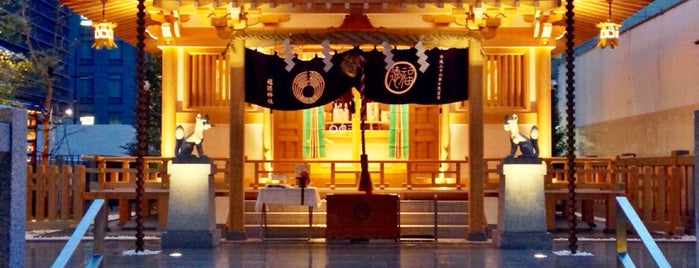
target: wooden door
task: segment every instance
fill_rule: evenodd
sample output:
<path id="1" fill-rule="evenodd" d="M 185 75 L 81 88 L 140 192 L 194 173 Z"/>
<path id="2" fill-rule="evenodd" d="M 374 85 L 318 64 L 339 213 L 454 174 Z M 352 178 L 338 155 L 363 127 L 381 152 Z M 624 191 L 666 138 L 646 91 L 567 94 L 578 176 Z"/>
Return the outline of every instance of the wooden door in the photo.
<path id="1" fill-rule="evenodd" d="M 303 115 L 303 111 L 284 111 L 274 110 L 271 116 L 273 117 L 274 160 L 298 160 L 302 159 Z M 288 164 L 280 165 L 275 165 L 274 168 L 275 172 L 293 171 L 294 166 L 293 162 Z"/>
<path id="2" fill-rule="evenodd" d="M 409 105 L 409 160 L 439 160 L 439 105 Z M 438 171 L 438 164 L 422 165 L 416 165 L 416 171 Z"/>

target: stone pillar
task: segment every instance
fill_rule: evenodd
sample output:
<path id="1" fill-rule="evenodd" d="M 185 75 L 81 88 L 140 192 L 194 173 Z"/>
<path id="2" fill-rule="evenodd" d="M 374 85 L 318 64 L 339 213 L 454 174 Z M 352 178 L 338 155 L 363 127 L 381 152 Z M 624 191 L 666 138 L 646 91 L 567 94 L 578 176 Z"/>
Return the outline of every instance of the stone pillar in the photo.
<path id="1" fill-rule="evenodd" d="M 168 207 L 167 230 L 162 236 L 162 248 L 214 248 L 220 243 L 221 233 L 216 227 L 215 214 L 215 194 L 213 180 L 214 166 L 210 163 L 168 163 L 168 171 L 170 178 L 170 185 Z"/>
<path id="2" fill-rule="evenodd" d="M 502 164 L 502 171 L 503 176 L 500 181 L 499 193 L 498 226 L 494 233 L 493 240 L 498 247 L 506 249 L 538 249 L 547 250 L 552 248 L 552 239 L 546 228 L 546 218 L 544 188 L 544 176 L 546 172 L 546 166 L 544 162 L 539 164 Z"/>
<path id="3" fill-rule="evenodd" d="M 699 228 L 699 191 L 699 157 L 696 156 L 699 152 L 699 110 L 694 112 L 694 153 L 693 151 L 694 157 L 693 188 L 694 196 L 693 202 L 693 206 L 695 210 L 694 214 L 695 216 L 695 233 Z M 699 253 L 699 245 L 697 247 L 697 253 Z M 696 257 L 699 262 L 699 254 Z"/>
<path id="4" fill-rule="evenodd" d="M 26 192 L 27 164 L 26 157 L 27 135 L 27 115 L 26 111 L 6 106 L 0 106 L 0 171 L 0 216 L 0 263 L 9 267 L 24 267 L 24 239 L 26 219 Z"/>

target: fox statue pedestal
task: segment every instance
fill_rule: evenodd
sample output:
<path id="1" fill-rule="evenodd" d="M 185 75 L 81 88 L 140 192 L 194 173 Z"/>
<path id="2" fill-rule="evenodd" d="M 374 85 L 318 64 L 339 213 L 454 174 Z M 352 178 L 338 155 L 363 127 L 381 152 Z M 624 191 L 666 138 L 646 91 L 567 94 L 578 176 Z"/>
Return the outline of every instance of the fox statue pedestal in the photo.
<path id="1" fill-rule="evenodd" d="M 219 244 L 221 237 L 220 231 L 216 229 L 213 176 L 214 165 L 210 163 L 169 163 L 168 170 L 170 177 L 170 183 L 168 211 L 166 232 L 161 237 L 162 248 L 213 248 Z"/>
<path id="2" fill-rule="evenodd" d="M 546 163 L 532 164 L 513 164 L 503 163 L 502 168 L 503 176 L 500 181 L 499 194 L 500 199 L 498 213 L 499 213 L 497 229 L 494 231 L 493 240 L 499 248 L 508 249 L 535 249 L 548 250 L 552 249 L 552 239 L 546 228 L 544 185 L 544 176 L 546 172 Z"/>

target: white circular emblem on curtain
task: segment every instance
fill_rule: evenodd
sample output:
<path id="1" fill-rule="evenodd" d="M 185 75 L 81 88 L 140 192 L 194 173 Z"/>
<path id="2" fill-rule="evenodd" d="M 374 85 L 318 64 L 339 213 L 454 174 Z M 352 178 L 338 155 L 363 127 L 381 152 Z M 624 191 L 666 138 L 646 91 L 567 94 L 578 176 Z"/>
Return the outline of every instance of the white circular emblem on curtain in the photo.
<path id="1" fill-rule="evenodd" d="M 392 93 L 398 95 L 403 94 L 407 92 L 411 89 L 414 84 L 417 74 L 415 66 L 409 62 L 403 61 L 399 61 L 394 64 L 386 74 L 384 82 L 385 82 L 385 88 Z"/>
<path id="2" fill-rule="evenodd" d="M 292 86 L 292 90 L 295 97 L 300 101 L 306 104 L 312 104 L 316 102 L 322 95 L 324 90 L 325 84 L 324 80 L 321 74 L 315 71 L 306 71 L 300 73 L 294 78 Z"/>

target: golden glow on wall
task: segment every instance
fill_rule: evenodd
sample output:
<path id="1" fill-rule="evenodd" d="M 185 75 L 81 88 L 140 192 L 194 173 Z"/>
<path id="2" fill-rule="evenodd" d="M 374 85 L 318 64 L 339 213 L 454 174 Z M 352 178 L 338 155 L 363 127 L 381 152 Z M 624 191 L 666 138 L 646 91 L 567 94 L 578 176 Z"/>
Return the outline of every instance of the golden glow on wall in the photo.
<path id="1" fill-rule="evenodd" d="M 229 86 L 229 79 L 228 64 L 224 56 L 219 53 L 192 53 L 188 55 L 188 62 L 189 68 L 187 68 L 189 80 L 188 86 L 185 90 L 187 108 L 219 107 L 223 108 L 227 107 L 230 99 Z"/>
<path id="2" fill-rule="evenodd" d="M 497 54 L 490 54 L 486 55 L 486 61 L 484 65 L 485 78 L 484 82 L 485 92 L 485 98 L 484 107 L 510 108 L 521 108 L 525 107 L 525 87 L 526 83 L 525 70 L 526 67 L 523 53 L 499 53 Z"/>

